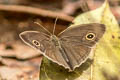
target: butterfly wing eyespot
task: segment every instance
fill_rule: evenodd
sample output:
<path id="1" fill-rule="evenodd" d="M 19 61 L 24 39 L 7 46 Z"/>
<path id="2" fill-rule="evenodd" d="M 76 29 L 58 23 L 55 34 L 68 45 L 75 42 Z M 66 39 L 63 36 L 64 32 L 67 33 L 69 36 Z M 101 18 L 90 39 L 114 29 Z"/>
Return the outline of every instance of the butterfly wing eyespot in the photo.
<path id="1" fill-rule="evenodd" d="M 40 44 L 37 40 L 33 40 L 32 43 L 36 46 L 40 46 Z"/>
<path id="2" fill-rule="evenodd" d="M 96 35 L 93 33 L 89 33 L 86 35 L 86 39 L 89 40 L 93 40 L 94 39 Z"/>

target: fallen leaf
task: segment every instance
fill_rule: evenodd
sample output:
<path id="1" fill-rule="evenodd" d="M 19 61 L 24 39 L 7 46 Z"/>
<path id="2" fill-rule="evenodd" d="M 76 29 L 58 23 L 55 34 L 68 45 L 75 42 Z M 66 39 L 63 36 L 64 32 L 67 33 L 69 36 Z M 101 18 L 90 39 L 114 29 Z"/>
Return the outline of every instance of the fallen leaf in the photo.
<path id="1" fill-rule="evenodd" d="M 5 80 L 3 79 L 8 80 L 39 80 L 39 68 L 41 63 L 41 59 L 43 58 L 39 57 L 38 58 L 30 59 L 32 60 L 22 61 L 18 61 L 15 59 L 4 58 L 0 60 L 1 63 L 5 65 L 0 66 L 0 76 L 1 80 Z"/>

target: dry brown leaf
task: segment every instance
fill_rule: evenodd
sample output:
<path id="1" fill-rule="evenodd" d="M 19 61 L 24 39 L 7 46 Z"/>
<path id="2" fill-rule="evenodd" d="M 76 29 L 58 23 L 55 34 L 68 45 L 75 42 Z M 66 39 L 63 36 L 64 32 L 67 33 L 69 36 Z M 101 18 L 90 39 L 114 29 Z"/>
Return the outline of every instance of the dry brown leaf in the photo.
<path id="1" fill-rule="evenodd" d="M 41 57 L 37 57 L 39 58 L 35 58 L 27 61 L 18 61 L 14 59 L 5 58 L 4 60 L 4 57 L 1 61 L 2 64 L 5 64 L 2 66 L 0 66 L 0 74 L 2 79 L 11 80 L 22 80 L 20 79 L 25 80 L 39 80 L 39 69 L 42 57 L 41 59 Z"/>

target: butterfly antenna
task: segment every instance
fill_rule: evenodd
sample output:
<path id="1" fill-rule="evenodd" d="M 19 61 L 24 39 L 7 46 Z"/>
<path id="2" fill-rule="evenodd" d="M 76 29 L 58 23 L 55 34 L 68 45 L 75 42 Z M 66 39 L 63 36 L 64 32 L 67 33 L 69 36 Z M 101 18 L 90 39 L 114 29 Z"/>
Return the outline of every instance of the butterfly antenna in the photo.
<path id="1" fill-rule="evenodd" d="M 53 30 L 53 34 L 54 36 L 56 25 L 56 23 L 58 19 L 58 16 L 55 21 L 55 22 Z"/>
<path id="2" fill-rule="evenodd" d="M 40 26 L 46 31 L 51 34 L 47 29 L 38 22 L 33 22 L 36 24 Z"/>

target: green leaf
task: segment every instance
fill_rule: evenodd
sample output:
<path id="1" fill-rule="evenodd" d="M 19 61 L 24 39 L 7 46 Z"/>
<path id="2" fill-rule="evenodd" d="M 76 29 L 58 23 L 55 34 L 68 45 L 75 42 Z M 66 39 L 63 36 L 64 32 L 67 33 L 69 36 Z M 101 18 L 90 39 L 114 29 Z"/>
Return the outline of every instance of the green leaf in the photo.
<path id="1" fill-rule="evenodd" d="M 106 32 L 102 39 L 100 41 L 97 45 L 92 58 L 94 59 L 94 63 L 91 59 L 89 59 L 78 68 L 74 71 L 72 72 L 67 72 L 69 71 L 63 68 L 64 67 L 57 65 L 59 64 L 54 63 L 46 58 L 44 56 L 40 69 L 40 80 L 111 80 L 106 76 L 113 77 L 118 77 L 118 76 L 120 73 L 120 45 L 119 32 L 120 32 L 118 24 L 110 10 L 109 6 L 106 0 L 106 2 L 99 8 L 95 10 L 82 14 L 75 18 L 73 26 L 74 25 L 82 24 L 93 23 L 102 23 L 106 25 Z M 72 25 L 71 26 L 72 28 Z"/>

